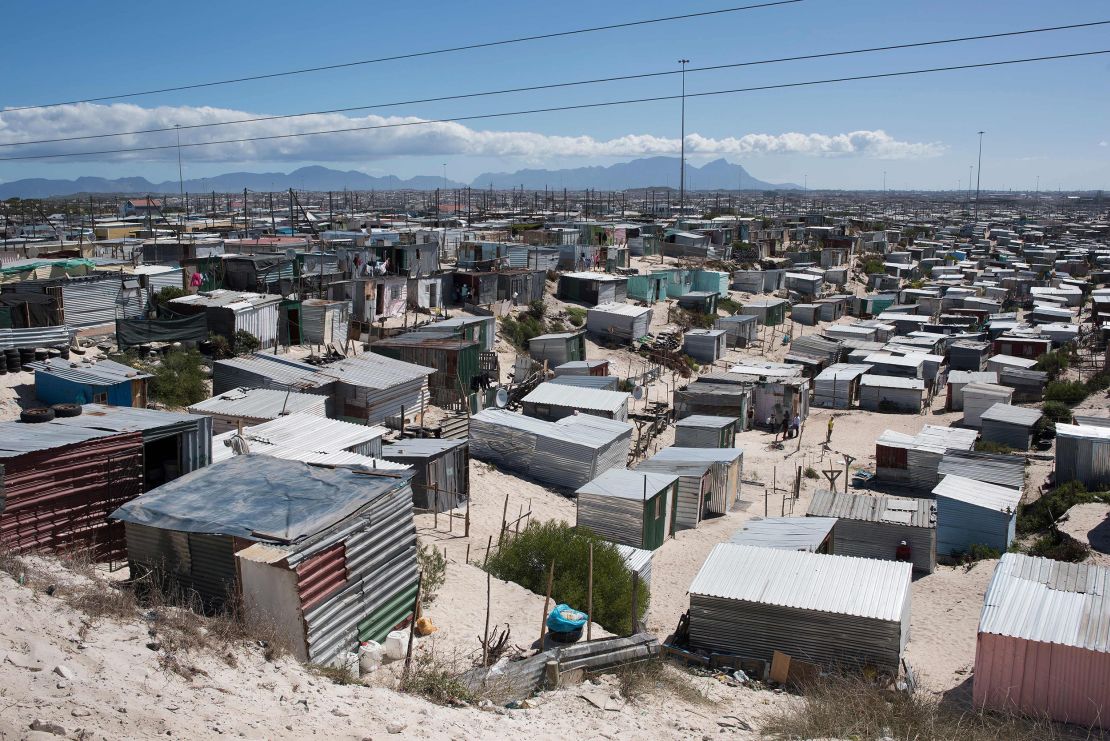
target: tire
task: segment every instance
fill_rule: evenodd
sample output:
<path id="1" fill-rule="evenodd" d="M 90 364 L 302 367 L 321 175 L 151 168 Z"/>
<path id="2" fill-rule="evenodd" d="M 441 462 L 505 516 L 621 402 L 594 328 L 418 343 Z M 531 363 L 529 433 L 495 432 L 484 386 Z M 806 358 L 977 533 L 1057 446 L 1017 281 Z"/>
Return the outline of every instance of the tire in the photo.
<path id="1" fill-rule="evenodd" d="M 51 408 L 56 418 L 63 418 L 76 417 L 81 415 L 82 411 L 82 405 L 74 403 L 53 404 Z"/>
<path id="2" fill-rule="evenodd" d="M 49 408 L 33 408 L 21 411 L 20 418 L 21 422 L 28 423 L 42 423 L 52 421 L 55 417 L 55 413 L 53 409 Z"/>

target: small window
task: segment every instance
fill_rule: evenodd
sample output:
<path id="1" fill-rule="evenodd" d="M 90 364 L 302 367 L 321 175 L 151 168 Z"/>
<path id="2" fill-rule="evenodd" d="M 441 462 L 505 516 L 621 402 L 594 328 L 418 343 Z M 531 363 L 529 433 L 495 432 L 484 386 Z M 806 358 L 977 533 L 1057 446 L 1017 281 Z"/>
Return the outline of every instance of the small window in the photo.
<path id="1" fill-rule="evenodd" d="M 654 516 L 655 519 L 659 519 L 662 515 L 662 499 L 664 499 L 660 496 L 655 499 L 654 506 L 655 511 Z"/>
<path id="2" fill-rule="evenodd" d="M 391 300 L 398 300 L 400 297 L 400 285 L 394 285 L 390 286 L 390 294 Z"/>
<path id="3" fill-rule="evenodd" d="M 108 400 L 108 394 L 103 392 L 101 393 L 94 393 L 93 398 L 93 403 L 102 404 L 107 404 Z"/>

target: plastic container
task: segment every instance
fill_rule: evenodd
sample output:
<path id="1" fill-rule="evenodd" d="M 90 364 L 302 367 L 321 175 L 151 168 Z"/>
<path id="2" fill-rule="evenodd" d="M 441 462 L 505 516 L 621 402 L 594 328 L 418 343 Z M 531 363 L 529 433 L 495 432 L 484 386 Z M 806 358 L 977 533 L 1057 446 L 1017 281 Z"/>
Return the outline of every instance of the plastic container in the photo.
<path id="1" fill-rule="evenodd" d="M 374 641 L 366 641 L 361 643 L 358 651 L 360 675 L 375 672 L 380 666 L 383 659 L 383 649 L 382 645 Z"/>
<path id="2" fill-rule="evenodd" d="M 386 658 L 393 661 L 403 659 L 406 655 L 408 635 L 406 631 L 391 631 L 387 636 L 383 646 Z"/>

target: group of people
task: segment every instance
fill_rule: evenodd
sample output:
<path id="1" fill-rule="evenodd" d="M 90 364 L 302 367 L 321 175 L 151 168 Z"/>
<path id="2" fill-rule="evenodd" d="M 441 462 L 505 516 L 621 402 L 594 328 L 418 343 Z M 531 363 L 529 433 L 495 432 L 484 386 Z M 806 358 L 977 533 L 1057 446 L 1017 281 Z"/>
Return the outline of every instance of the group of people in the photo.
<path id="1" fill-rule="evenodd" d="M 780 414 L 777 410 L 768 417 L 767 422 L 768 427 L 775 432 L 777 438 L 780 428 L 784 440 L 796 437 L 800 434 L 800 430 L 801 422 L 800 415 L 796 413 L 792 416 L 787 412 Z"/>

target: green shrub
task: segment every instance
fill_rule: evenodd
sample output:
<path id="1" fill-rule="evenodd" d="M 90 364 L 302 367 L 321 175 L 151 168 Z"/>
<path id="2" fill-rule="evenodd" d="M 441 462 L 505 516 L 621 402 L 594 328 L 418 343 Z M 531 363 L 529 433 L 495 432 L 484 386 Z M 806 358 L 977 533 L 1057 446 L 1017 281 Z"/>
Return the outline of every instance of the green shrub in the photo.
<path id="1" fill-rule="evenodd" d="M 244 356 L 253 354 L 261 347 L 261 343 L 259 339 L 251 333 L 244 330 L 237 330 L 234 335 L 233 342 L 234 353 L 238 356 Z"/>
<path id="2" fill-rule="evenodd" d="M 568 306 L 566 310 L 570 324 L 576 327 L 581 327 L 585 322 L 587 315 L 587 310 L 580 307 Z"/>
<path id="3" fill-rule="evenodd" d="M 1103 371 L 1087 379 L 1085 385 L 1089 393 L 1104 391 L 1110 388 L 1110 372 Z"/>
<path id="4" fill-rule="evenodd" d="M 863 262 L 862 269 L 864 274 L 885 273 L 885 269 L 883 261 L 880 258 L 872 257 Z"/>
<path id="5" fill-rule="evenodd" d="M 804 476 L 808 479 L 819 479 L 820 476 L 817 470 L 811 466 L 805 468 L 804 472 Z"/>
<path id="6" fill-rule="evenodd" d="M 1037 359 L 1034 369 L 1040 371 L 1045 372 L 1053 379 L 1057 378 L 1062 372 L 1067 370 L 1070 364 L 1072 355 L 1068 348 L 1062 348 L 1040 355 Z"/>
<path id="7" fill-rule="evenodd" d="M 545 316 L 547 307 L 543 299 L 536 299 L 528 303 L 528 315 L 537 320 L 542 320 Z"/>
<path id="8" fill-rule="evenodd" d="M 1042 404 L 1042 408 L 1043 418 L 1052 423 L 1071 423 L 1073 415 L 1071 409 L 1064 403 L 1057 401 L 1048 401 Z"/>
<path id="9" fill-rule="evenodd" d="M 208 341 L 210 348 L 210 354 L 213 359 L 218 360 L 233 357 L 233 353 L 231 348 L 231 344 L 225 336 L 215 333 L 209 333 Z"/>
<path id="10" fill-rule="evenodd" d="M 1086 398 L 1089 392 L 1083 383 L 1075 381 L 1055 381 L 1048 384 L 1045 393 L 1045 399 L 1048 401 L 1057 401 L 1072 406 L 1080 403 Z"/>
<path id="11" fill-rule="evenodd" d="M 999 454 L 1010 454 L 1014 452 L 1013 448 L 1005 444 L 990 441 L 980 440 L 975 443 L 975 450 L 981 452 Z"/>
<path id="12" fill-rule="evenodd" d="M 1018 506 L 1017 531 L 1024 534 L 1034 533 L 1048 528 L 1071 507 L 1076 504 L 1101 502 L 1110 503 L 1110 496 L 1106 493 L 1088 492 L 1082 482 L 1072 481 L 1058 486 L 1036 500 Z"/>
<path id="13" fill-rule="evenodd" d="M 140 362 L 131 363 L 134 367 L 153 376 L 148 383 L 148 392 L 150 399 L 174 408 L 185 407 L 208 398 L 208 389 L 206 383 L 202 356 L 195 349 L 170 351 L 158 364 L 148 364 Z"/>
<path id="14" fill-rule="evenodd" d="M 426 607 L 431 605 L 434 601 L 440 588 L 445 583 L 447 563 L 444 554 L 435 547 L 421 544 L 418 548 L 417 559 L 419 569 L 422 573 L 421 592 L 421 602 Z"/>
<path id="15" fill-rule="evenodd" d="M 743 304 L 731 298 L 725 297 L 718 300 L 718 309 L 723 310 L 730 315 L 737 315 L 743 307 Z"/>
<path id="16" fill-rule="evenodd" d="M 562 522 L 551 521 L 543 523 L 531 522 L 519 535 L 508 537 L 503 545 L 488 560 L 487 569 L 496 577 L 517 583 L 538 594 L 545 594 L 549 565 L 554 562 L 554 578 L 552 592 L 554 603 L 565 603 L 584 612 L 587 606 L 587 593 L 589 550 L 592 542 L 594 555 L 593 620 L 610 632 L 625 635 L 631 632 L 632 577 L 616 547 L 598 537 L 586 528 L 577 528 Z M 637 610 L 641 618 L 646 610 L 649 594 L 647 586 L 640 581 L 637 588 Z"/>
<path id="17" fill-rule="evenodd" d="M 502 321 L 501 330 L 505 339 L 518 349 L 524 350 L 529 340 L 536 336 L 545 334 L 547 329 L 542 319 L 538 320 L 528 313 L 522 313 L 517 319 L 507 315 Z"/>
<path id="18" fill-rule="evenodd" d="M 1034 540 L 1027 550 L 1028 555 L 1042 557 L 1060 561 L 1077 563 L 1085 560 L 1090 554 L 1090 547 L 1071 538 L 1065 537 L 1055 528 Z"/>

